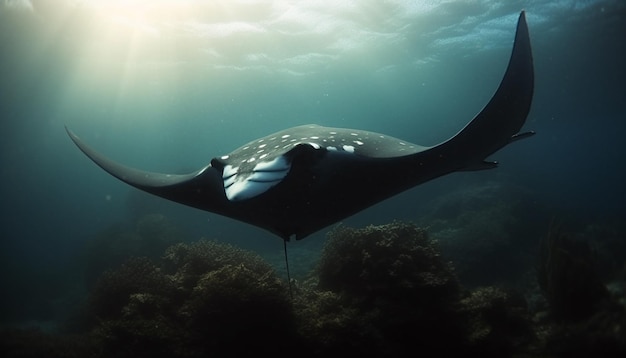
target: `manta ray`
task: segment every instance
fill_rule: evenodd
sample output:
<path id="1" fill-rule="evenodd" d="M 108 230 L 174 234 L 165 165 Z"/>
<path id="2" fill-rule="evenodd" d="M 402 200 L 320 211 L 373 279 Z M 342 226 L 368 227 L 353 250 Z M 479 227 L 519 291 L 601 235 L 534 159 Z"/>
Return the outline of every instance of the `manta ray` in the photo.
<path id="1" fill-rule="evenodd" d="M 453 172 L 490 169 L 497 167 L 497 162 L 486 160 L 489 156 L 516 140 L 532 136 L 534 132 L 520 132 L 529 112 L 533 95 L 534 79 L 532 54 L 524 11 L 519 16 L 512 53 L 505 73 L 497 90 L 486 106 L 463 128 L 451 138 L 435 146 L 421 146 L 390 136 L 363 130 L 326 127 L 312 124 L 294 127 L 254 140 L 225 155 L 214 157 L 209 164 L 189 174 L 165 174 L 143 171 L 125 166 L 105 157 L 86 144 L 75 134 L 66 128 L 70 137 L 80 150 L 104 170 L 120 180 L 139 189 L 166 199 L 247 223 L 272 232 L 287 242 L 292 238 L 300 239 L 384 200 L 425 182 Z"/>

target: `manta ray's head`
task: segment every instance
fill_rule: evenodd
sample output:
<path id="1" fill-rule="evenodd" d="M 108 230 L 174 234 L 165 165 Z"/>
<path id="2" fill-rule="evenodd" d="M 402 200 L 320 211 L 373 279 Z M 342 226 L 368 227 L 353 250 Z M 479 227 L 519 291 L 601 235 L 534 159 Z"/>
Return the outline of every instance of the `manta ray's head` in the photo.
<path id="1" fill-rule="evenodd" d="M 211 160 L 211 166 L 221 171 L 224 182 L 225 194 L 230 201 L 237 201 L 249 199 L 265 192 L 282 181 L 290 171 L 294 158 L 299 158 L 299 164 L 303 165 L 305 160 L 311 165 L 319 160 L 328 152 L 374 158 L 380 158 L 414 154 L 427 148 L 376 133 L 359 130 L 323 127 L 318 125 L 311 124 L 292 128 L 247 143 L 229 154 Z"/>

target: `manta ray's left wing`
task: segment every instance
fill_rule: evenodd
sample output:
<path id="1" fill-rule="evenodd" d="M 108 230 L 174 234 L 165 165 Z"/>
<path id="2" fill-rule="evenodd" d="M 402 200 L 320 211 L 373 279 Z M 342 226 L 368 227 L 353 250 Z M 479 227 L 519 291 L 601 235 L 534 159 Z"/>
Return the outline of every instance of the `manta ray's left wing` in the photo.
<path id="1" fill-rule="evenodd" d="M 223 188 L 221 173 L 209 165 L 197 171 L 187 174 L 166 174 L 143 171 L 122 165 L 102 155 L 86 144 L 75 134 L 70 130 L 66 128 L 67 133 L 80 150 L 99 166 L 113 176 L 130 185 L 142 190 L 161 197 L 194 207 L 219 213 L 223 210 L 226 201 Z"/>

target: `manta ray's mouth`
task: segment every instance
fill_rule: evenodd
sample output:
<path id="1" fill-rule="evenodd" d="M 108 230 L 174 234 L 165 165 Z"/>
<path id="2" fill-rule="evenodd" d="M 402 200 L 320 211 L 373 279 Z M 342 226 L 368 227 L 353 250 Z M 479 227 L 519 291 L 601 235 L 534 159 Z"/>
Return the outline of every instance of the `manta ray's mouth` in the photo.
<path id="1" fill-rule="evenodd" d="M 247 199 L 261 194 L 279 183 L 288 173 L 291 167 L 287 160 L 284 156 L 279 156 L 270 161 L 260 162 L 253 167 L 251 171 L 241 171 L 241 167 L 235 167 L 232 165 L 226 165 L 223 169 L 224 190 L 227 197 L 230 201 L 238 201 Z"/>

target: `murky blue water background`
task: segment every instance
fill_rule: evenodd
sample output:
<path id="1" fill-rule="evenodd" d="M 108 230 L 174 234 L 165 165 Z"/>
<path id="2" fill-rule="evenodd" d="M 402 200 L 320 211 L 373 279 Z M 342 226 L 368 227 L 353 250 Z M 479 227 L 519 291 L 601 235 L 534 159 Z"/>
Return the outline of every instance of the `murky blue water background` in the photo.
<path id="1" fill-rule="evenodd" d="M 65 134 L 65 124 L 92 146 L 112 159 L 147 171 L 189 172 L 253 139 L 289 127 L 310 123 L 380 132 L 422 145 L 435 145 L 456 133 L 485 105 L 497 87 L 508 61 L 519 9 L 526 9 L 535 59 L 536 85 L 534 102 L 525 129 L 537 131 L 536 136 L 512 145 L 492 156 L 501 163 L 497 170 L 453 174 L 413 189 L 344 221 L 353 226 L 385 223 L 395 219 L 419 221 L 429 213 L 432 202 L 448 193 L 488 184 L 522 187 L 534 198 L 529 208 L 582 222 L 625 217 L 626 84 L 626 5 L 621 1 L 528 1 L 424 2 L 301 2 L 296 4 L 252 2 L 207 5 L 191 1 L 177 8 L 161 4 L 151 9 L 117 6 L 105 8 L 95 2 L 7 1 L 0 3 L 0 278 L 3 322 L 51 320 L 79 288 L 82 273 L 79 260 L 88 241 L 109 226 L 128 223 L 147 211 L 164 214 L 192 238 L 214 238 L 280 257 L 283 245 L 278 237 L 235 221 L 144 195 L 106 174 L 79 151 Z M 324 240 L 325 230 L 290 246 L 296 262 L 308 247 L 314 253 Z"/>

